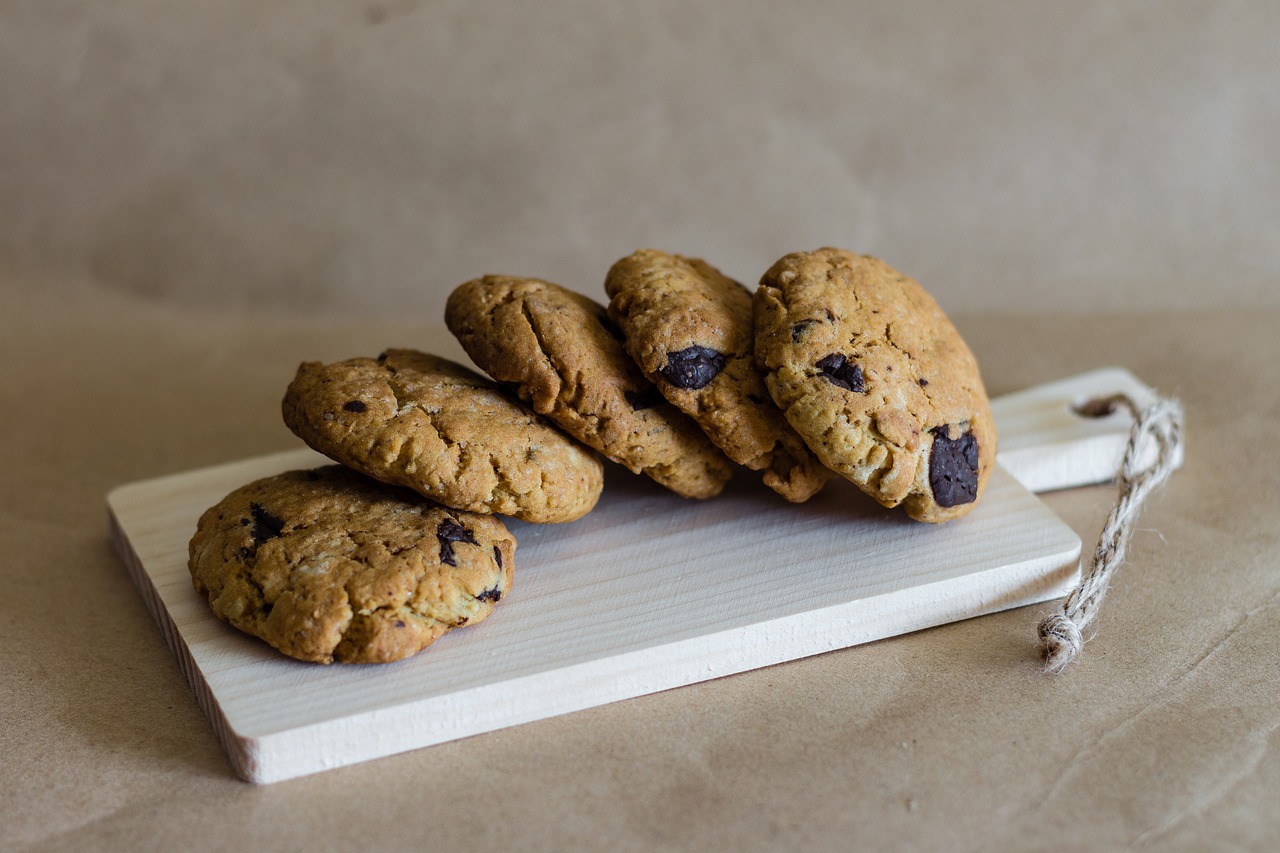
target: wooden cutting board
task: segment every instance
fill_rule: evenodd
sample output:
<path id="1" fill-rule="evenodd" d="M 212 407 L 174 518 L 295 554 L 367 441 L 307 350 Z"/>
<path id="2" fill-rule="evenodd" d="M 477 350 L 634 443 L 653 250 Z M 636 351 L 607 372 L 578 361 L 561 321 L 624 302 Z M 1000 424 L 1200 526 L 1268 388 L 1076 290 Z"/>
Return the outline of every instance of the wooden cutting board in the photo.
<path id="1" fill-rule="evenodd" d="M 994 407 L 1003 453 L 982 502 L 968 517 L 942 526 L 923 525 L 877 506 L 841 480 L 804 505 L 787 504 L 743 471 L 719 499 L 686 501 L 614 465 L 597 509 L 571 525 L 508 524 L 518 541 L 514 590 L 483 624 L 451 632 L 415 658 L 389 665 L 315 665 L 294 661 L 219 621 L 193 589 L 187 566 L 187 544 L 202 511 L 245 482 L 286 470 L 329 463 L 307 448 L 119 487 L 108 496 L 113 535 L 125 563 L 238 773 L 253 783 L 277 781 L 1061 596 L 1077 578 L 1080 539 L 1018 481 L 1044 490 L 1110 479 L 1128 428 L 1126 415 L 1089 419 L 1073 414 L 1073 403 L 1115 390 L 1151 394 L 1126 372 L 1110 369 L 997 400 Z"/>

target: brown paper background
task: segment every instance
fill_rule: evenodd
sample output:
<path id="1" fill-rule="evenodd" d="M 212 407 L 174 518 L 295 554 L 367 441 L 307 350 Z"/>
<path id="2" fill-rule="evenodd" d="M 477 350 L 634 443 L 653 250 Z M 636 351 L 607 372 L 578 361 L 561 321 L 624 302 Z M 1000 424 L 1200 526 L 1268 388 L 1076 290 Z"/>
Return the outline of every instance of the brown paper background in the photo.
<path id="1" fill-rule="evenodd" d="M 1279 6 L 1266 3 L 794 3 L 130 2 L 13 2 L 0 7 L 0 582 L 0 849 L 885 849 L 1275 849 L 1280 843 L 1278 479 L 1280 323 Z M 597 296 L 608 263 L 639 245 L 697 254 L 749 282 L 782 252 L 830 243 L 877 254 L 922 281 L 956 317 L 994 394 L 1116 363 L 1187 405 L 1187 464 L 1150 503 L 1082 660 L 1059 678 L 1037 671 L 1033 606 L 258 789 L 237 780 L 108 540 L 104 496 L 114 485 L 294 446 L 277 404 L 297 361 L 373 353 L 390 344 L 456 353 L 439 326 L 444 297 L 457 282 L 488 271 L 545 276 Z M 1114 495 L 1107 486 L 1045 496 L 1090 546 Z"/>

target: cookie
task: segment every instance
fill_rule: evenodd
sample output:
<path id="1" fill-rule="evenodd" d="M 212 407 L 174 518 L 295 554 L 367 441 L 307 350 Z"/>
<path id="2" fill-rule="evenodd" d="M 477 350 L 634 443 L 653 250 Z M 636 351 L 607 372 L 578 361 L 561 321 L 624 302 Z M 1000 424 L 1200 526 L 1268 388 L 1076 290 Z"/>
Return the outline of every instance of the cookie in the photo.
<path id="1" fill-rule="evenodd" d="M 603 486 L 603 465 L 594 454 L 509 397 L 488 380 L 462 366 L 442 358 L 406 349 L 390 349 L 375 359 L 357 358 L 332 364 L 302 363 L 281 404 L 285 423 L 312 448 L 356 470 L 381 481 L 410 488 L 451 508 L 483 513 L 497 512 L 530 522 L 563 522 L 576 520 L 595 506 Z"/>
<path id="2" fill-rule="evenodd" d="M 755 353 L 771 395 L 788 419 L 826 466 L 841 474 L 885 506 L 903 505 L 913 519 L 939 523 L 968 513 L 981 496 L 996 458 L 996 432 L 976 359 L 936 302 L 920 285 L 877 259 L 831 248 L 784 256 L 766 272 L 754 297 Z"/>
<path id="3" fill-rule="evenodd" d="M 692 418 L 731 460 L 763 474 L 764 483 L 789 500 L 802 503 L 822 488 L 829 475 L 771 399 L 753 359 L 754 329 L 751 291 L 700 259 L 691 259 L 654 250 L 640 250 L 614 264 L 605 280 L 609 316 L 622 332 L 627 352 L 668 401 Z"/>
<path id="4" fill-rule="evenodd" d="M 593 300 L 546 281 L 506 276 L 488 276 L 461 284 L 447 299 L 446 323 L 473 361 L 495 380 L 512 386 L 520 397 L 571 435 L 636 473 L 642 473 L 686 498 L 709 498 L 719 493 L 732 473 L 731 464 L 695 424 L 662 397 L 626 353 L 616 328 L 609 322 L 605 309 Z"/>
<path id="5" fill-rule="evenodd" d="M 402 659 L 419 652 L 449 630 L 483 620 L 511 588 L 515 540 L 496 517 L 447 509 L 406 490 L 379 483 L 339 465 L 292 472 L 258 480 L 234 491 L 202 515 L 189 545 L 189 567 L 194 585 L 218 617 L 292 657 L 313 662 L 383 663 Z"/>

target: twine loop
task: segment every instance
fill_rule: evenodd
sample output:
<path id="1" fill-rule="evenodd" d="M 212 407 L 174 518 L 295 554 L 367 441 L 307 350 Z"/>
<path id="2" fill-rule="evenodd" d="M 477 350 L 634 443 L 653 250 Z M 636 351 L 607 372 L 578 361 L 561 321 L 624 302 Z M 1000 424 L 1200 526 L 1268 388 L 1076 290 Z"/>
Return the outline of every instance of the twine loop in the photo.
<path id="1" fill-rule="evenodd" d="M 1119 394 L 1085 404 L 1088 411 L 1108 412 L 1118 407 L 1128 410 L 1134 420 L 1117 477 L 1119 496 L 1104 525 L 1090 565 L 1058 611 L 1043 619 L 1037 628 L 1046 672 L 1060 673 L 1078 656 L 1086 640 L 1085 632 L 1096 616 L 1113 574 L 1122 562 L 1141 507 L 1146 498 L 1167 479 L 1176 466 L 1177 453 L 1182 441 L 1183 408 L 1176 399 L 1159 398 L 1142 410 L 1126 395 Z"/>

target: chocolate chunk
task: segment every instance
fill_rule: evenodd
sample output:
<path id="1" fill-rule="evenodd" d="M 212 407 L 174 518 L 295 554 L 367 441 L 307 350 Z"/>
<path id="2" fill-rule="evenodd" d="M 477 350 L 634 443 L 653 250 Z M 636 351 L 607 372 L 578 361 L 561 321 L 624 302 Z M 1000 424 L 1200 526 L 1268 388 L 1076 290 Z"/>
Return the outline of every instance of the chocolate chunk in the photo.
<path id="1" fill-rule="evenodd" d="M 727 358 L 724 354 L 709 348 L 698 345 L 694 345 L 685 349 L 668 353 L 668 363 L 660 372 L 673 386 L 683 389 L 700 389 L 710 383 L 724 368 Z"/>
<path id="2" fill-rule="evenodd" d="M 285 522 L 265 509 L 261 504 L 254 502 L 250 504 L 250 512 L 254 523 L 251 532 L 255 546 L 261 543 L 281 535 Z"/>
<path id="3" fill-rule="evenodd" d="M 258 549 L 261 544 L 269 540 L 280 536 L 285 522 L 265 509 L 260 503 L 252 502 L 250 506 L 251 519 L 240 518 L 241 527 L 252 525 L 250 532 L 252 539 L 250 544 L 241 548 L 239 552 L 241 559 L 248 561 L 254 560 Z"/>
<path id="4" fill-rule="evenodd" d="M 453 518 L 446 518 L 439 526 L 436 534 L 440 545 L 440 558 L 442 563 L 453 566 L 457 565 L 453 549 L 453 543 L 458 542 L 470 544 L 477 544 L 472 531 Z"/>
<path id="5" fill-rule="evenodd" d="M 495 545 L 493 549 L 496 565 L 500 570 L 503 566 L 503 560 L 501 552 L 499 546 Z"/>
<path id="6" fill-rule="evenodd" d="M 917 380 L 920 387 L 927 387 L 929 384 L 928 380 L 924 378 L 920 378 Z"/>
<path id="7" fill-rule="evenodd" d="M 831 383 L 848 390 L 861 393 L 866 391 L 864 377 L 861 368 L 850 359 L 841 354 L 833 353 L 817 361 L 815 365 Z"/>
<path id="8" fill-rule="evenodd" d="M 367 407 L 365 403 L 359 400 L 351 400 L 344 404 L 343 409 L 349 412 L 362 413 L 366 411 Z"/>
<path id="9" fill-rule="evenodd" d="M 805 319 L 793 324 L 791 328 L 791 338 L 793 342 L 798 343 L 802 340 L 804 333 L 812 326 L 819 322 L 813 319 Z"/>
<path id="10" fill-rule="evenodd" d="M 386 363 L 389 354 L 385 351 L 376 356 L 376 360 L 377 364 L 382 365 Z"/>
<path id="11" fill-rule="evenodd" d="M 500 600 L 502 596 L 501 590 L 495 586 L 494 588 L 482 591 L 476 598 L 477 601 L 491 601 L 496 602 Z"/>
<path id="12" fill-rule="evenodd" d="M 971 431 L 966 431 L 955 440 L 949 439 L 947 427 L 943 426 L 931 431 L 934 437 L 929 464 L 929 478 L 935 501 L 940 507 L 950 507 L 973 502 L 977 496 L 979 453 L 978 444 Z"/>
<path id="13" fill-rule="evenodd" d="M 623 395 L 634 411 L 638 411 L 656 406 L 664 400 L 661 394 L 656 387 L 650 387 L 641 391 L 625 391 Z"/>

